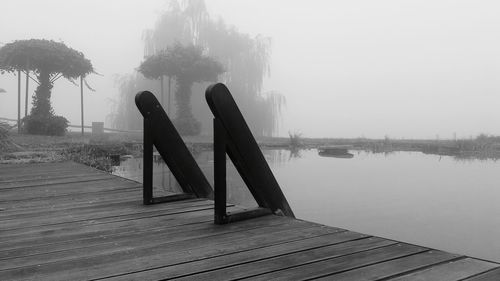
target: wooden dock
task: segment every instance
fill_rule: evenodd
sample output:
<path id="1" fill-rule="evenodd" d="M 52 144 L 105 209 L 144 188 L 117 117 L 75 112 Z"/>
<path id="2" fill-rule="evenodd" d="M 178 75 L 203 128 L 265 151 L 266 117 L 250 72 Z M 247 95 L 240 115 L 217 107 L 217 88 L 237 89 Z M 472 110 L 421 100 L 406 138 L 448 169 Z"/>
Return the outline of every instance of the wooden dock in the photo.
<path id="1" fill-rule="evenodd" d="M 500 265 L 472 258 L 317 224 L 305 221 L 272 215 L 224 225 L 213 225 L 213 202 L 209 200 L 193 199 L 154 205 L 142 205 L 142 189 L 139 183 L 114 176 L 76 163 L 61 163 L 14 165 L 0 165 L 0 280 L 241 280 L 402 280 L 500 280 Z"/>

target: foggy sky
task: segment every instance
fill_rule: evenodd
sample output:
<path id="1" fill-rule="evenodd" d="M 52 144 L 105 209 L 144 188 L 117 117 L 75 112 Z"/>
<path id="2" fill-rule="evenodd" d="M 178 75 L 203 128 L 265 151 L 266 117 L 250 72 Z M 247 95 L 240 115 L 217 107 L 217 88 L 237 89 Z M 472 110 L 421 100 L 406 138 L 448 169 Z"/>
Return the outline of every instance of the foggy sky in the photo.
<path id="1" fill-rule="evenodd" d="M 308 137 L 362 137 L 380 138 L 386 135 L 393 138 L 451 138 L 455 132 L 459 138 L 481 133 L 500 134 L 500 9 L 500 2 L 475 0 L 467 1 L 452 0 L 384 1 L 360 0 L 356 1 L 208 0 L 207 5 L 212 16 L 220 16 L 229 24 L 235 25 L 238 30 L 253 35 L 262 34 L 272 38 L 271 76 L 265 80 L 264 91 L 277 91 L 286 96 L 287 106 L 283 116 L 281 135 L 297 131 Z M 85 94 L 86 124 L 96 121 L 104 121 L 117 91 L 113 82 L 117 74 L 132 73 L 143 58 L 142 30 L 153 27 L 158 15 L 168 6 L 164 0 L 132 1 L 97 1 L 30 0 L 26 1 L 2 1 L 2 15 L 0 19 L 0 42 L 5 44 L 18 39 L 42 38 L 62 41 L 71 47 L 83 52 L 102 76 L 92 75 L 87 79 L 98 92 Z M 79 88 L 60 78 L 53 89 L 52 102 L 56 113 L 67 117 L 72 124 L 79 124 Z M 0 87 L 8 92 L 0 94 L 0 117 L 17 118 L 17 78 L 9 74 L 0 76 Z M 30 83 L 32 91 L 35 83 Z"/>

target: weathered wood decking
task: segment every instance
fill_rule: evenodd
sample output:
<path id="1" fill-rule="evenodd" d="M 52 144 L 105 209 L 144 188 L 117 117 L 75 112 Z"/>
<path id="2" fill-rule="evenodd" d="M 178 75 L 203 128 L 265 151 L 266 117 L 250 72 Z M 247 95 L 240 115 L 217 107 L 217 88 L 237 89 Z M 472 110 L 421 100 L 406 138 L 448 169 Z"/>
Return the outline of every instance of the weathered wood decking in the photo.
<path id="1" fill-rule="evenodd" d="M 54 163 L 26 165 L 0 165 L 0 280 L 161 280 L 165 279 L 188 280 L 301 280 L 308 279 L 335 280 L 500 280 L 500 265 L 475 259 L 308 222 L 275 216 L 268 216 L 221 226 L 213 224 L 213 201 L 198 199 L 146 206 L 142 205 L 142 196 L 140 184 L 73 163 Z"/>

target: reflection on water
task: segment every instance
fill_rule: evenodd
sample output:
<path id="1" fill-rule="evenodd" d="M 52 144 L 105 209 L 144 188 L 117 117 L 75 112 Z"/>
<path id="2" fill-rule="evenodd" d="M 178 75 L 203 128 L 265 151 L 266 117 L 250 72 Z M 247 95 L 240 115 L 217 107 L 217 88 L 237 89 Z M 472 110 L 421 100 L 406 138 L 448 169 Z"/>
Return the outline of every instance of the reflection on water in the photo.
<path id="1" fill-rule="evenodd" d="M 317 150 L 304 150 L 292 153 L 288 150 L 265 150 L 264 154 L 297 217 L 303 219 L 352 230 L 471 256 L 500 261 L 500 192 L 500 161 L 458 161 L 453 157 L 424 154 L 419 152 L 395 152 L 388 154 L 374 154 L 361 151 L 349 151 L 356 155 L 350 159 L 323 157 L 319 156 Z M 255 202 L 232 165 L 228 162 L 228 201 L 254 207 Z M 168 184 L 169 170 L 160 163 L 155 163 L 154 182 L 158 192 L 167 190 L 180 191 L 174 179 Z M 114 173 L 138 180 L 142 180 L 141 159 L 128 159 Z M 196 155 L 196 160 L 209 180 L 213 185 L 213 152 L 202 152 Z"/>

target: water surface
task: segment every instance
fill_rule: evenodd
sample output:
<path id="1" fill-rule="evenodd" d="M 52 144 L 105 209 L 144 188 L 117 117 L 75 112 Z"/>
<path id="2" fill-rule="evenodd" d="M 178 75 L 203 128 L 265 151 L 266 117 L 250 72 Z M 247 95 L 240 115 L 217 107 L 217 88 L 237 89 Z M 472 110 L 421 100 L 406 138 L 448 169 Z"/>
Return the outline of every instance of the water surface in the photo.
<path id="1" fill-rule="evenodd" d="M 349 159 L 318 156 L 317 150 L 302 150 L 298 154 L 285 150 L 265 150 L 264 154 L 294 212 L 298 218 L 369 234 L 500 262 L 500 162 L 473 160 L 466 161 L 447 156 L 428 155 L 417 152 L 397 152 L 389 154 L 374 154 L 357 151 L 350 151 L 356 155 Z M 228 201 L 249 206 L 256 204 L 234 168 L 228 166 Z M 166 168 L 159 161 L 155 166 L 155 183 L 157 192 L 169 190 L 180 190 Z M 124 162 L 121 167 L 117 167 L 114 173 L 142 181 L 141 159 L 131 159 Z M 212 152 L 202 152 L 194 156 L 207 177 L 213 184 L 213 161 Z"/>

